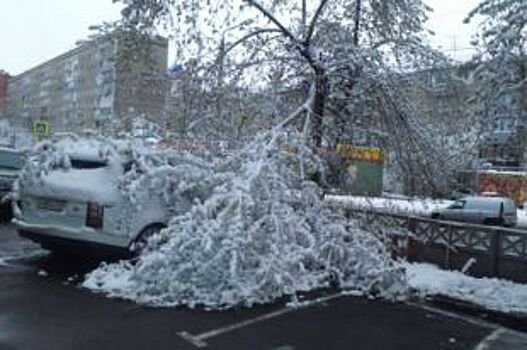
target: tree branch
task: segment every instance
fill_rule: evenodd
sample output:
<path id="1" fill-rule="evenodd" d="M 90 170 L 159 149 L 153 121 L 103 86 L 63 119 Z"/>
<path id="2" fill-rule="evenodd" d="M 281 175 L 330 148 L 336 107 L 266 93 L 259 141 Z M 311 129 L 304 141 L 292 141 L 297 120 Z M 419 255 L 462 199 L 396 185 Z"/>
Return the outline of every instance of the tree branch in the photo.
<path id="1" fill-rule="evenodd" d="M 258 10 L 266 17 L 278 27 L 283 34 L 287 37 L 294 43 L 298 45 L 300 43 L 299 42 L 291 32 L 279 21 L 268 11 L 260 4 L 257 1 L 253 0 L 244 0 L 244 2 L 247 2 Z"/>
<path id="2" fill-rule="evenodd" d="M 316 24 L 324 8 L 328 1 L 326 0 L 322 0 L 317 9 L 313 17 L 309 26 L 308 30 L 304 43 L 305 46 L 309 47 L 311 39 L 314 33 L 315 27 Z"/>
<path id="3" fill-rule="evenodd" d="M 285 26 L 260 4 L 254 0 L 242 0 L 245 2 L 254 7 L 259 11 L 273 23 L 277 26 L 284 36 L 291 40 L 300 54 L 305 58 L 308 63 L 315 71 L 319 70 L 319 67 L 309 53 L 305 46 L 300 43 L 297 39 Z M 322 3 L 317 10 L 317 13 L 321 10 L 323 6 L 328 0 L 322 0 Z M 316 21 L 317 15 L 315 15 L 312 24 Z"/>
<path id="4" fill-rule="evenodd" d="M 257 36 L 264 33 L 270 33 L 283 32 L 279 29 L 273 29 L 267 28 L 269 29 L 260 29 L 254 32 L 250 33 L 239 39 L 227 48 L 223 53 L 225 55 L 232 50 L 237 46 L 247 40 L 254 36 Z"/>

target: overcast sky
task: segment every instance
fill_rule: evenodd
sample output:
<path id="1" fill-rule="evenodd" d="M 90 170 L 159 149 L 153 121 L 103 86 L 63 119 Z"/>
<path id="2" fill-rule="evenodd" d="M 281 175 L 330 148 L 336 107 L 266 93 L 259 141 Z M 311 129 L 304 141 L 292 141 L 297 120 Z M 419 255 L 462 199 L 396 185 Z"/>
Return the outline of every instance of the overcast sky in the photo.
<path id="1" fill-rule="evenodd" d="M 7 70 L 10 74 L 15 75 L 58 55 L 74 47 L 77 40 L 84 39 L 89 35 L 88 27 L 94 24 L 117 19 L 119 15 L 119 7 L 113 4 L 111 0 L 5 0 L 0 15 L 0 69 Z M 440 46 L 449 53 L 460 59 L 469 56 L 469 42 L 472 29 L 462 23 L 463 17 L 477 4 L 479 0 L 425 0 L 425 2 L 435 9 L 428 27 L 437 33 L 433 41 L 435 46 Z M 174 57 L 170 56 L 169 62 L 174 62 Z"/>

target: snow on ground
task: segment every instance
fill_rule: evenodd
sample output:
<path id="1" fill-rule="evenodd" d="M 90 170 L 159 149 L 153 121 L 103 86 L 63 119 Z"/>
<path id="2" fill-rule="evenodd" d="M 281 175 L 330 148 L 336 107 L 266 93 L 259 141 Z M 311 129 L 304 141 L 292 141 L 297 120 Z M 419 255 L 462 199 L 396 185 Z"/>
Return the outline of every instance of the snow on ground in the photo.
<path id="1" fill-rule="evenodd" d="M 347 208 L 372 209 L 395 213 L 430 216 L 432 212 L 446 207 L 453 202 L 450 200 L 437 200 L 425 198 L 386 198 L 378 197 L 356 196 L 326 195 L 324 199 L 327 203 L 334 204 Z"/>
<path id="2" fill-rule="evenodd" d="M 527 315 L 527 285 L 494 278 L 477 278 L 466 275 L 458 271 L 450 271 L 442 270 L 434 265 L 422 263 L 408 263 L 406 267 L 409 285 L 424 295 L 442 295 L 476 304 L 486 309 L 510 313 L 517 313 Z"/>
<path id="3" fill-rule="evenodd" d="M 48 252 L 44 250 L 38 245 L 32 242 L 25 240 L 21 241 L 0 242 L 0 267 L 8 267 L 11 265 L 11 261 L 24 258 L 24 259 L 37 257 L 42 256 L 48 254 Z"/>

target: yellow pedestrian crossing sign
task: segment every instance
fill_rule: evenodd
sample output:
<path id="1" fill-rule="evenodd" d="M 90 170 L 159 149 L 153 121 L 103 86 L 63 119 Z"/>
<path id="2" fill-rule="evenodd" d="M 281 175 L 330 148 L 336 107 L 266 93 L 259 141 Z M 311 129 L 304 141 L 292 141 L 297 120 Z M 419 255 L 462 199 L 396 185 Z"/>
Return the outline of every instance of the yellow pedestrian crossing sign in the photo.
<path id="1" fill-rule="evenodd" d="M 32 129 L 32 133 L 34 136 L 41 137 L 49 137 L 50 133 L 50 124 L 48 121 L 42 120 L 34 120 L 33 122 Z"/>

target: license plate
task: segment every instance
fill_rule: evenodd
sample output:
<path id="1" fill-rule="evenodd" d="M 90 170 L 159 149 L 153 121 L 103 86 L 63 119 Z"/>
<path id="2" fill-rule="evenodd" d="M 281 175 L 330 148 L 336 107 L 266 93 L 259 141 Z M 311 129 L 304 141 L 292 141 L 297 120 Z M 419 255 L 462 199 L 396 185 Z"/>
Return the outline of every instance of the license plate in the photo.
<path id="1" fill-rule="evenodd" d="M 64 208 L 65 202 L 66 201 L 52 200 L 44 199 L 40 199 L 38 202 L 38 207 L 41 209 L 53 211 L 60 211 Z"/>

